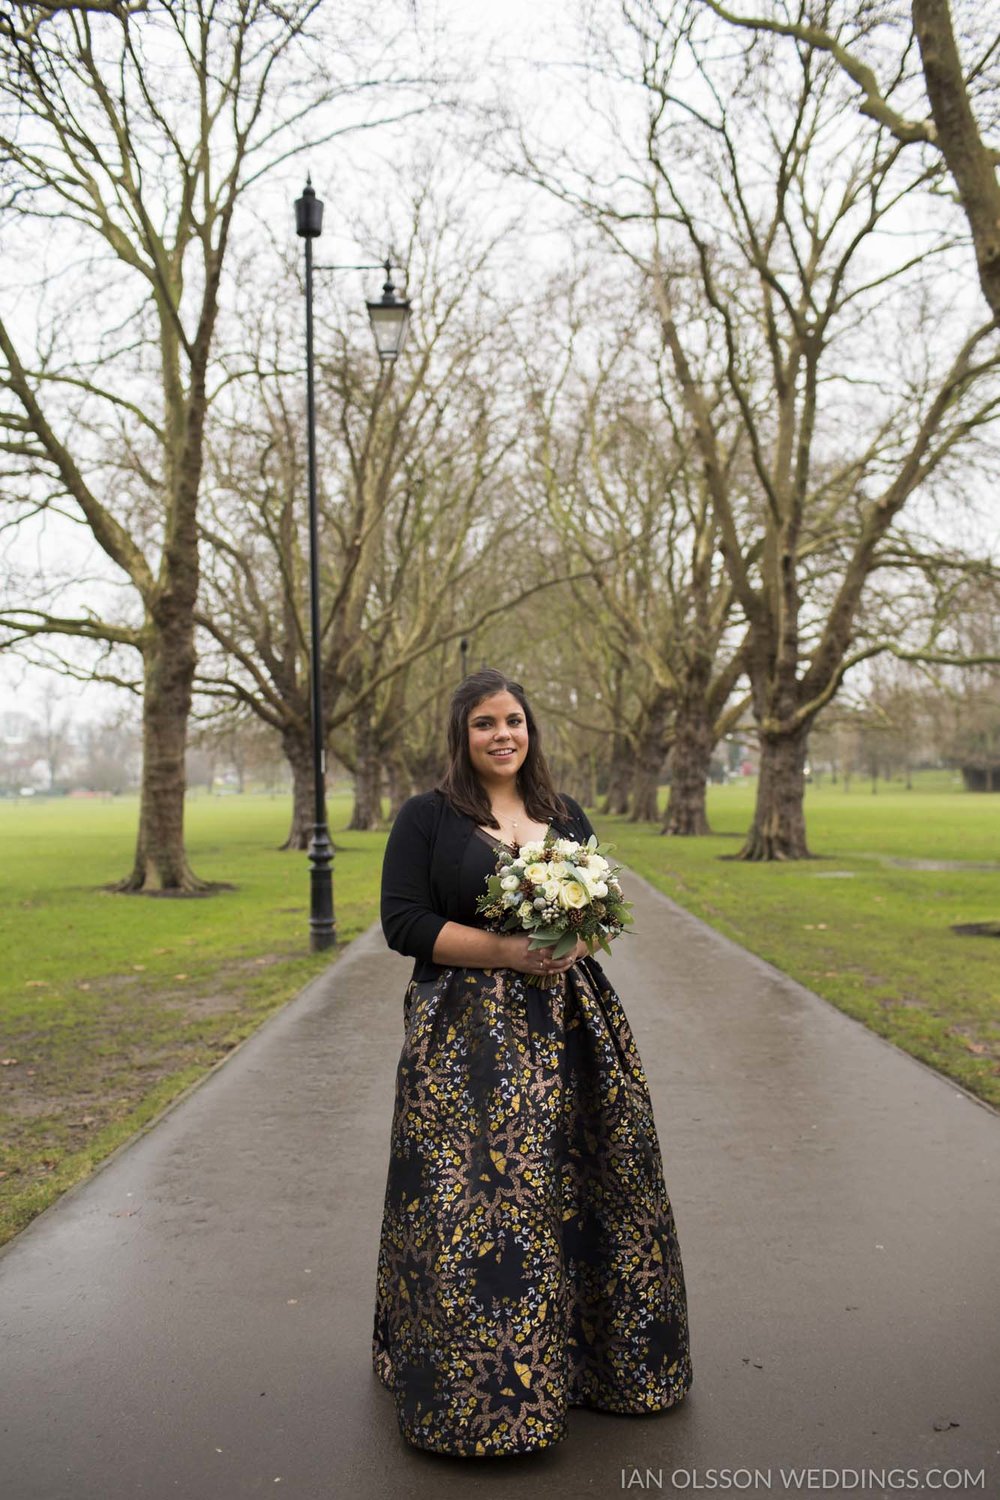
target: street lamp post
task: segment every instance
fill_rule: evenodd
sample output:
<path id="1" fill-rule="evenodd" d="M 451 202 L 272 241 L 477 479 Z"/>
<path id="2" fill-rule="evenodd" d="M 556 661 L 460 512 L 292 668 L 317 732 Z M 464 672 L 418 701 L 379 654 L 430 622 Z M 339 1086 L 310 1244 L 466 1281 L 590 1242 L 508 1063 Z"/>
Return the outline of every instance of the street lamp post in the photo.
<path id="1" fill-rule="evenodd" d="M 311 705 L 314 794 L 314 824 L 308 854 L 311 865 L 310 944 L 312 952 L 328 949 L 337 941 L 333 904 L 333 848 L 328 829 L 325 790 L 325 755 L 321 671 L 321 646 L 319 601 L 317 477 L 315 417 L 313 319 L 313 269 L 371 269 L 375 267 L 313 267 L 312 244 L 322 233 L 323 206 L 308 177 L 302 196 L 295 201 L 296 234 L 305 240 L 306 366 L 309 533 Z M 386 280 L 381 301 L 366 303 L 381 363 L 395 359 L 402 350 L 409 321 L 410 301 L 396 298 L 391 278 L 391 263 L 385 261 Z"/>

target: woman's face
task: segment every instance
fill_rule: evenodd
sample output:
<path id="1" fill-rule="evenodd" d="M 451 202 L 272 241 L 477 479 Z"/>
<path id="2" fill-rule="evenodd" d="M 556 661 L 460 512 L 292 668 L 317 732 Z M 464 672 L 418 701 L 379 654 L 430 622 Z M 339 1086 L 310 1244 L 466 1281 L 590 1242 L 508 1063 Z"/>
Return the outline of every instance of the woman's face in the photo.
<path id="1" fill-rule="evenodd" d="M 468 719 L 468 741 L 471 764 L 480 779 L 492 789 L 515 786 L 517 774 L 527 755 L 529 740 L 526 716 L 517 698 L 506 690 L 485 697 L 471 712 Z"/>

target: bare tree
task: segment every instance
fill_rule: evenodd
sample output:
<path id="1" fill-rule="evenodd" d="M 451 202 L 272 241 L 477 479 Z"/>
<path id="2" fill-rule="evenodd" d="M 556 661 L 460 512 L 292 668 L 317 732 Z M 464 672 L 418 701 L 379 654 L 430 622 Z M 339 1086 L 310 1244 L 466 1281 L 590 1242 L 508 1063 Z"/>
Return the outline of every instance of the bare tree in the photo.
<path id="1" fill-rule="evenodd" d="M 895 646 L 892 638 L 860 631 L 864 594 L 879 567 L 899 564 L 902 540 L 894 529 L 904 507 L 969 447 L 998 410 L 997 343 L 991 324 L 974 327 L 956 311 L 944 328 L 932 310 L 934 257 L 950 245 L 945 230 L 900 254 L 889 236 L 902 205 L 923 183 L 900 159 L 904 147 L 882 128 L 844 135 L 844 80 L 825 54 L 803 46 L 778 68 L 766 59 L 719 57 L 712 28 L 686 27 L 644 2 L 629 7 L 628 26 L 639 59 L 629 79 L 646 95 L 645 122 L 618 194 L 609 196 L 583 168 L 567 185 L 528 153 L 530 175 L 573 203 L 647 275 L 680 399 L 692 422 L 729 577 L 751 633 L 747 661 L 762 757 L 754 822 L 741 856 L 751 859 L 798 858 L 809 854 L 802 806 L 808 730 L 854 664 Z M 726 469 L 732 434 L 743 447 L 747 466 Z M 721 373 L 728 399 L 714 408 L 708 396 Z"/>
<path id="2" fill-rule="evenodd" d="M 141 654 L 144 751 L 139 828 L 134 866 L 118 889 L 193 891 L 205 888 L 188 864 L 183 840 L 184 752 L 195 662 L 195 612 L 199 586 L 198 511 L 208 410 L 228 377 L 213 364 L 230 241 L 238 203 L 267 169 L 302 146 L 302 119 L 312 106 L 340 102 L 374 83 L 346 67 L 349 81 L 333 83 L 324 50 L 302 47 L 320 0 L 294 0 L 281 8 L 262 0 L 171 0 L 135 17 L 128 6 L 35 6 L 0 22 L 0 148 L 7 161 L 4 209 L 21 220 L 29 254 L 31 225 L 59 225 L 64 251 L 76 240 L 81 270 L 72 305 L 60 305 L 54 273 L 41 284 L 39 332 L 32 345 L 9 315 L 0 320 L 3 389 L 2 442 L 19 482 L 14 512 L 61 511 L 82 526 L 131 589 L 132 604 L 119 618 L 103 619 L 96 609 L 6 608 L 7 642 L 56 633 L 133 648 Z M 282 98 L 292 64 L 299 70 L 294 87 Z M 326 134 L 347 128 L 342 116 Z"/>
<path id="3" fill-rule="evenodd" d="M 498 553 L 515 548 L 526 523 L 509 465 L 522 414 L 503 377 L 506 315 L 487 281 L 488 243 L 476 254 L 468 227 L 446 224 L 428 196 L 416 217 L 404 259 L 419 290 L 405 361 L 379 377 L 361 341 L 368 336 L 338 314 L 319 320 L 322 677 L 326 740 L 355 778 L 354 828 L 380 824 L 381 763 L 394 759 L 404 780 L 407 754 L 401 742 L 409 667 L 535 593 L 558 585 L 566 569 L 518 573 L 502 594 L 485 586 Z M 214 700 L 240 703 L 279 732 L 294 778 L 293 817 L 286 848 L 307 847 L 314 813 L 303 494 L 299 443 L 299 383 L 274 373 L 288 363 L 274 353 L 260 363 L 252 403 L 213 448 L 211 486 L 202 533 L 210 549 L 198 622 L 206 642 L 195 686 Z M 464 280 L 453 277 L 454 246 L 464 244 Z"/>
<path id="4" fill-rule="evenodd" d="M 609 329 L 590 307 L 551 320 L 556 327 L 569 329 L 568 346 L 554 377 L 533 376 L 538 481 L 545 493 L 552 525 L 568 550 L 589 564 L 594 582 L 574 588 L 575 607 L 582 617 L 596 614 L 623 662 L 641 667 L 628 678 L 639 705 L 634 723 L 622 719 L 616 778 L 608 792 L 633 820 L 658 820 L 658 788 L 669 753 L 671 776 L 663 832 L 676 835 L 707 834 L 706 787 L 712 750 L 744 707 L 731 696 L 745 668 L 745 643 L 731 584 L 718 547 L 717 524 L 703 476 L 689 418 L 658 374 L 656 348 L 644 351 L 636 329 Z M 601 349 L 579 357 L 593 372 L 574 371 L 574 348 L 584 323 L 601 326 Z M 616 553 L 613 563 L 600 566 L 598 553 Z"/>
<path id="5" fill-rule="evenodd" d="M 793 20 L 781 8 L 772 15 L 738 13 L 714 0 L 698 0 L 727 23 L 757 32 L 775 34 L 830 55 L 861 92 L 860 111 L 907 145 L 922 145 L 940 153 L 956 186 L 974 246 L 981 289 L 995 321 L 1000 323 L 1000 183 L 997 178 L 1000 150 L 986 141 L 975 111 L 977 102 L 991 115 L 987 123 L 995 128 L 999 88 L 996 73 L 1000 34 L 989 6 L 966 7 L 968 63 L 961 59 L 949 0 L 911 0 L 912 31 L 899 37 L 885 83 L 880 83 L 874 58 L 865 60 L 877 32 L 892 22 L 866 6 L 817 4 L 815 19 L 804 5 Z M 894 101 L 909 80 L 905 59 L 913 38 L 917 40 L 930 114 L 928 118 L 912 119 Z"/>

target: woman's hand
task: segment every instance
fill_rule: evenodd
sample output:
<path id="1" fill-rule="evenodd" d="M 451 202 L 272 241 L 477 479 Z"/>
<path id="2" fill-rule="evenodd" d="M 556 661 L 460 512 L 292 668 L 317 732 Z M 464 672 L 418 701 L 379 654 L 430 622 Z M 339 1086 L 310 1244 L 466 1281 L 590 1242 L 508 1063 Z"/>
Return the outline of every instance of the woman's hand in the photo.
<path id="1" fill-rule="evenodd" d="M 538 974 L 556 974 L 565 972 L 582 957 L 589 955 L 590 949 L 583 939 L 577 938 L 576 949 L 558 960 L 553 958 L 553 946 L 530 948 L 531 936 L 528 932 L 505 935 L 506 952 L 503 966 L 525 973 Z"/>

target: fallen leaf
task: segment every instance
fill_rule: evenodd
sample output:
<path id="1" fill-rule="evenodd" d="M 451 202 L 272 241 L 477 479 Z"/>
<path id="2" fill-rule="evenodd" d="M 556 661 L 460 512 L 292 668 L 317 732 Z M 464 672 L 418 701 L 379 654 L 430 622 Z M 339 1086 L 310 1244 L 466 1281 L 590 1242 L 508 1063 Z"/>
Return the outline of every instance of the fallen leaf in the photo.
<path id="1" fill-rule="evenodd" d="M 7 1066 L 17 1065 L 19 1063 L 19 1059 L 11 1057 L 12 1058 L 6 1058 L 0 1059 L 0 1065 Z"/>
<path id="2" fill-rule="evenodd" d="M 33 988 L 38 987 L 48 987 L 48 982 L 43 980 L 30 980 L 25 982 L 25 987 Z"/>

